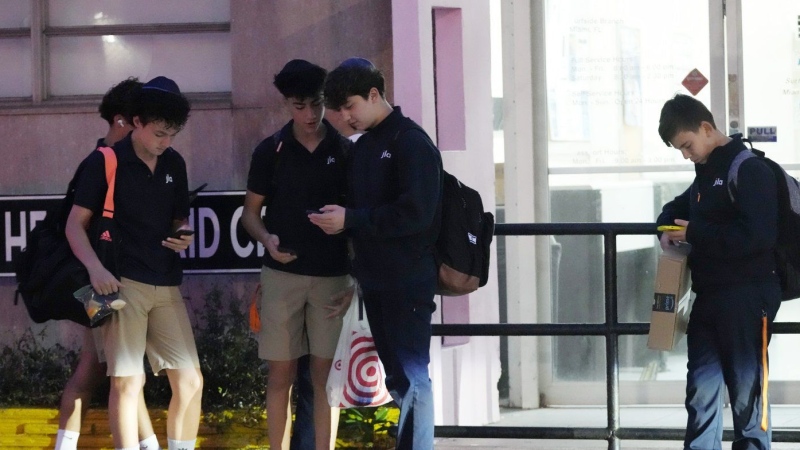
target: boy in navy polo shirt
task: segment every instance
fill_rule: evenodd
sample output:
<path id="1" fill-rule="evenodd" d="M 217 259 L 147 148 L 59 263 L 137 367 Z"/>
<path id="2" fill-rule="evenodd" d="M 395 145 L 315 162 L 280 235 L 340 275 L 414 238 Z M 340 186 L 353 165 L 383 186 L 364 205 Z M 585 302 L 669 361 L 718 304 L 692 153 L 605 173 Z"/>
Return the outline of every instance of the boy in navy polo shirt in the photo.
<path id="1" fill-rule="evenodd" d="M 76 450 L 82 418 L 88 408 L 94 391 L 105 375 L 105 356 L 102 351 L 98 352 L 97 348 L 102 348 L 102 339 L 98 330 L 84 327 L 82 348 L 78 364 L 66 385 L 62 394 L 59 413 L 59 428 L 54 450 Z M 125 118 L 127 103 L 132 92 L 141 87 L 142 83 L 135 78 L 131 77 L 113 86 L 104 96 L 98 109 L 101 117 L 109 124 L 106 135 L 98 140 L 96 147 L 111 146 L 128 135 L 133 127 Z M 161 450 L 152 426 L 142 392 L 139 399 L 138 424 L 141 449 Z"/>
<path id="2" fill-rule="evenodd" d="M 402 114 L 399 107 L 392 107 L 385 98 L 383 74 L 371 63 L 363 58 L 351 58 L 329 73 L 325 88 L 326 105 L 341 112 L 343 119 L 356 129 L 367 132 L 355 143 L 348 172 L 349 186 L 347 208 L 329 204 L 322 209 L 323 214 L 312 214 L 311 221 L 327 233 L 336 234 L 346 230 L 352 238 L 354 250 L 353 272 L 360 286 L 368 319 L 378 354 L 386 370 L 386 385 L 400 409 L 396 449 L 428 450 L 433 448 L 434 411 L 432 387 L 428 370 L 431 336 L 431 316 L 435 309 L 434 294 L 437 284 L 437 269 L 432 252 L 437 230 L 442 186 L 442 163 L 440 153 L 424 131 Z"/>
<path id="3" fill-rule="evenodd" d="M 345 190 L 345 155 L 350 143 L 323 118 L 322 92 L 326 70 L 305 60 L 291 60 L 274 78 L 274 84 L 284 98 L 284 103 L 292 119 L 279 131 L 259 144 L 253 152 L 241 222 L 249 234 L 266 248 L 261 276 L 262 291 L 261 308 L 262 327 L 259 336 L 259 356 L 269 363 L 269 378 L 267 386 L 267 423 L 271 449 L 288 449 L 289 423 L 287 408 L 300 357 L 310 353 L 310 369 L 313 388 L 313 408 L 316 450 L 332 448 L 335 438 L 339 412 L 327 404 L 326 384 L 342 325 L 342 314 L 350 301 L 337 302 L 332 299 L 351 285 L 346 239 L 341 236 L 328 236 L 308 220 L 309 211 L 316 211 L 324 205 L 342 203 Z M 263 221 L 260 214 L 264 205 L 267 209 Z"/>
<path id="4" fill-rule="evenodd" d="M 117 292 L 128 304 L 101 327 L 111 386 L 109 401 L 110 425 L 116 449 L 137 449 L 137 414 L 139 394 L 145 381 L 142 360 L 146 352 L 150 364 L 156 374 L 166 372 L 172 391 L 167 421 L 168 449 L 173 450 L 194 448 L 201 410 L 202 376 L 188 313 L 179 289 L 182 279 L 179 253 L 191 244 L 193 236 L 172 237 L 177 229 L 188 229 L 189 203 L 185 160 L 169 145 L 187 121 L 190 105 L 173 80 L 157 76 L 134 93 L 126 117 L 135 129 L 113 147 L 118 161 L 115 194 L 115 219 L 118 228 L 119 280 L 103 266 L 91 246 L 87 233 L 92 217 L 101 212 L 107 188 L 103 154 L 95 151 L 85 159 L 86 166 L 77 184 L 74 205 L 67 220 L 66 234 L 73 252 L 88 270 L 93 289 L 102 294 Z"/>
<path id="5" fill-rule="evenodd" d="M 660 237 L 661 248 L 666 249 L 675 242 L 688 242 L 691 246 L 688 262 L 692 272 L 692 288 L 696 293 L 687 330 L 688 361 L 687 365 L 686 404 L 688 417 L 684 449 L 722 449 L 723 407 L 726 387 L 729 396 L 734 430 L 733 450 L 769 450 L 771 438 L 768 395 L 767 347 L 772 333 L 772 325 L 780 305 L 781 295 L 774 254 L 778 232 L 777 182 L 770 168 L 758 158 L 748 158 L 738 167 L 738 180 L 732 201 L 728 183 L 729 170 L 737 155 L 747 150 L 739 134 L 728 137 L 716 128 L 712 114 L 699 100 L 680 93 L 663 105 L 658 131 L 665 144 L 678 150 L 695 164 L 696 178 L 686 191 L 665 205 L 657 221 L 658 225 L 679 225 L 683 229 L 664 232 Z"/>

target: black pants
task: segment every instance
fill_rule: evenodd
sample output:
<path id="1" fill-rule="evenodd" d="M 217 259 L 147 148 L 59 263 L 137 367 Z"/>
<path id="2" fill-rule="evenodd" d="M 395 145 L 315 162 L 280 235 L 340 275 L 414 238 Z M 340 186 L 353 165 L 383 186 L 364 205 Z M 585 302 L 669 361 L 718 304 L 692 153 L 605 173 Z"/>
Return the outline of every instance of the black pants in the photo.
<path id="1" fill-rule="evenodd" d="M 433 450 L 434 415 L 432 386 L 428 370 L 430 359 L 431 317 L 436 305 L 433 300 L 436 286 L 436 276 L 429 279 L 398 288 L 377 290 L 362 287 L 365 309 L 377 351 L 386 371 L 386 385 L 394 400 L 400 408 L 396 449 Z"/>
<path id="2" fill-rule="evenodd" d="M 733 450 L 766 450 L 770 448 L 771 432 L 769 417 L 769 405 L 762 396 L 765 368 L 762 361 L 766 360 L 766 346 L 771 336 L 773 321 L 780 305 L 780 288 L 776 282 L 743 283 L 724 286 L 699 293 L 694 303 L 687 330 L 688 350 L 686 401 L 688 419 L 684 449 L 720 450 L 723 429 L 722 414 L 725 387 L 730 398 L 734 430 Z M 766 344 L 761 337 L 765 326 L 767 334 Z M 762 429 L 762 419 L 766 419 L 767 429 Z"/>

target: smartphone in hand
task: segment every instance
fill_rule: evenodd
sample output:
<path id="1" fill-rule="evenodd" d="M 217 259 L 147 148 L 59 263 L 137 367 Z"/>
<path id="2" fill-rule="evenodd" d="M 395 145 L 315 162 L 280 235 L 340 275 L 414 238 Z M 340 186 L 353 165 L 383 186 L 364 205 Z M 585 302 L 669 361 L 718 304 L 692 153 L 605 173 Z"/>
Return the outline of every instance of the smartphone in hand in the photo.
<path id="1" fill-rule="evenodd" d="M 179 239 L 183 236 L 190 236 L 196 233 L 194 232 L 196 231 L 189 229 L 179 229 L 172 233 L 170 237 L 177 239 Z"/>
<path id="2" fill-rule="evenodd" d="M 686 229 L 685 228 L 684 226 L 674 225 L 662 225 L 657 227 L 657 231 L 662 231 L 660 232 L 669 231 L 674 231 Z"/>
<path id="3" fill-rule="evenodd" d="M 278 245 L 277 250 L 282 253 L 287 253 L 291 255 L 292 256 L 297 256 L 297 254 L 295 250 L 286 247 L 280 246 L 279 247 Z"/>
<path id="4" fill-rule="evenodd" d="M 319 210 L 309 209 L 307 209 L 306 212 L 306 214 L 323 214 L 323 212 Z"/>

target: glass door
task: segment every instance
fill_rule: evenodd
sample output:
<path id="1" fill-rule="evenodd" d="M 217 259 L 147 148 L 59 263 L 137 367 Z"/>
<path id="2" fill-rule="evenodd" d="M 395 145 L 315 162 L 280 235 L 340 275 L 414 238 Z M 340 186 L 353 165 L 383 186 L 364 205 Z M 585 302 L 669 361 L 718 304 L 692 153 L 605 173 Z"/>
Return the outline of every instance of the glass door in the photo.
<path id="1" fill-rule="evenodd" d="M 718 128 L 730 134 L 740 132 L 758 142 L 753 143 L 796 175 L 800 175 L 800 3 L 796 0 L 678 0 L 657 3 L 634 0 L 546 0 L 544 14 L 546 53 L 547 145 L 551 222 L 654 222 L 663 204 L 684 190 L 694 177 L 693 166 L 661 141 L 657 132 L 660 110 L 665 101 L 677 93 L 692 94 L 713 110 Z M 555 236 L 551 252 L 551 302 L 539 302 L 539 319 L 556 323 L 598 323 L 603 321 L 602 238 L 593 236 Z M 605 404 L 605 343 L 603 337 L 555 337 L 541 340 L 539 381 L 544 404 Z M 673 352 L 656 352 L 646 348 L 646 336 L 620 337 L 620 404 L 683 404 L 686 370 L 686 339 Z M 660 249 L 652 236 L 618 238 L 619 321 L 649 322 L 655 264 Z M 774 335 L 770 350 L 770 388 L 774 404 L 800 404 L 800 361 L 795 355 L 800 335 Z M 800 299 L 783 303 L 777 321 L 800 321 Z"/>
<path id="2" fill-rule="evenodd" d="M 548 158 L 551 222 L 653 222 L 664 203 L 683 191 L 693 178 L 693 166 L 661 141 L 657 132 L 660 110 L 664 102 L 679 92 L 692 94 L 710 106 L 712 99 L 712 74 L 725 68 L 712 66 L 711 21 L 713 4 L 722 9 L 720 0 L 678 0 L 666 2 L 643 2 L 639 0 L 547 0 L 545 11 Z M 604 321 L 603 244 L 601 236 L 555 236 L 551 254 L 551 303 L 540 302 L 539 319 L 556 323 L 598 323 Z M 555 337 L 547 340 L 539 352 L 548 357 L 539 374 L 545 404 L 606 404 L 604 337 Z M 685 340 L 679 349 L 670 353 L 648 350 L 645 336 L 620 337 L 620 400 L 622 404 L 683 403 L 686 359 Z M 625 236 L 617 239 L 619 315 L 620 322 L 649 322 L 654 271 L 659 250 L 654 236 Z"/>
<path id="3" fill-rule="evenodd" d="M 741 18 L 742 52 L 739 77 L 742 94 L 743 119 L 739 131 L 753 140 L 754 147 L 763 150 L 772 159 L 780 163 L 795 176 L 800 175 L 800 98 L 800 2 L 793 0 L 735 0 L 740 4 Z M 774 335 L 770 347 L 770 382 L 771 398 L 774 403 L 800 403 L 800 361 L 797 357 L 797 350 L 800 346 L 800 335 Z M 789 322 L 800 322 L 800 300 L 782 302 L 776 321 Z"/>

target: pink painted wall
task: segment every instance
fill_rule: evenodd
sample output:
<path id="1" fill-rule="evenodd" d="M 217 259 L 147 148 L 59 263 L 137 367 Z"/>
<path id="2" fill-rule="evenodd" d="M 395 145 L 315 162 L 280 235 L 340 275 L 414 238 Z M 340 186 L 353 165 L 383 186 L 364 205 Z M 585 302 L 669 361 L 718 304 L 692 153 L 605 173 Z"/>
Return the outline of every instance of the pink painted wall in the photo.
<path id="1" fill-rule="evenodd" d="M 492 104 L 490 78 L 489 2 L 466 0 L 392 0 L 395 102 L 403 107 L 403 111 L 422 126 L 440 147 L 461 150 L 443 152 L 444 168 L 481 194 L 485 210 L 495 211 L 494 185 L 495 181 L 492 147 Z M 442 424 L 469 425 L 487 424 L 499 419 L 499 400 L 496 386 L 500 376 L 499 339 L 495 337 L 472 337 L 459 345 L 443 347 L 441 338 L 433 338 L 431 354 L 431 375 L 434 382 L 436 422 Z M 488 285 L 462 300 L 441 302 L 435 320 L 443 321 L 442 310 L 446 307 L 448 317 L 482 323 L 496 323 L 499 319 L 496 268 L 496 257 L 492 256 L 493 266 Z M 438 43 L 434 38 L 434 11 L 439 8 L 447 9 L 436 13 L 443 32 Z M 436 98 L 440 88 L 444 97 L 441 108 L 437 110 Z M 446 109 L 459 103 L 458 98 L 463 99 L 463 113 L 457 108 Z M 434 63 L 435 45 L 442 62 Z M 466 311 L 454 312 L 452 308 L 466 308 Z M 460 37 L 456 34 L 460 15 Z"/>

